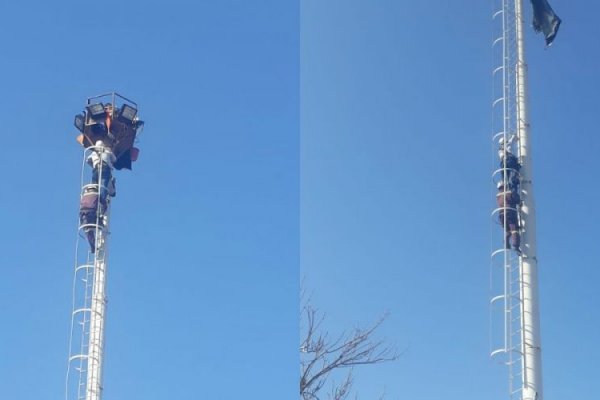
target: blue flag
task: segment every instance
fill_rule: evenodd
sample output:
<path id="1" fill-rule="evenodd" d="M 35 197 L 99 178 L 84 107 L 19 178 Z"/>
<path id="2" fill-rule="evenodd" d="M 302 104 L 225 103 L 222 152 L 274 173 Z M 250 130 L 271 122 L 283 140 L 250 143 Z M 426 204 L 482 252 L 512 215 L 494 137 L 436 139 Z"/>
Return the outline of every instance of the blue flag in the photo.
<path id="1" fill-rule="evenodd" d="M 533 26 L 536 32 L 543 32 L 547 47 L 551 44 L 555 38 L 562 20 L 556 15 L 547 0 L 531 0 L 533 8 Z"/>

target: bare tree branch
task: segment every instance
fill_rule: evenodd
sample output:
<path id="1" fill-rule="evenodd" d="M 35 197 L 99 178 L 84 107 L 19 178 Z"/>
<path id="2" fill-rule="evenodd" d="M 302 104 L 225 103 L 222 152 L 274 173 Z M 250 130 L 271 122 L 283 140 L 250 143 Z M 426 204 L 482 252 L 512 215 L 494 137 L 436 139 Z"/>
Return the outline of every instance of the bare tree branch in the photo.
<path id="1" fill-rule="evenodd" d="M 371 326 L 367 329 L 357 328 L 347 331 L 332 339 L 326 329 L 322 326 L 325 319 L 325 314 L 320 312 L 303 299 L 303 306 L 301 310 L 301 325 L 304 333 L 300 343 L 301 359 L 300 396 L 302 400 L 322 400 L 319 396 L 331 373 L 337 370 L 349 368 L 350 370 L 345 379 L 341 384 L 333 386 L 327 397 L 331 400 L 345 400 L 349 398 L 354 379 L 352 373 L 354 366 L 376 364 L 396 360 L 399 356 L 395 348 L 382 340 L 373 340 L 372 336 L 389 315 L 385 314 Z"/>

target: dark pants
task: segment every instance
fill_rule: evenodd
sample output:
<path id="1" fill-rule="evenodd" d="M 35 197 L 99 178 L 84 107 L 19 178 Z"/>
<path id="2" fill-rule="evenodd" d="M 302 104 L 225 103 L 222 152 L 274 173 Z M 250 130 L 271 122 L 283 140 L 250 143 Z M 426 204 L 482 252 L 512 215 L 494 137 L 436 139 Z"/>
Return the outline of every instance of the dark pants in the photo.
<path id="1" fill-rule="evenodd" d="M 93 210 L 82 209 L 80 212 L 80 225 L 94 225 L 98 222 L 100 224 L 97 219 L 97 210 Z M 94 253 L 96 248 L 96 240 L 95 236 L 96 226 L 90 226 L 85 228 L 84 227 L 84 231 L 87 239 L 90 246 L 91 252 Z"/>
<path id="2" fill-rule="evenodd" d="M 520 186 L 520 181 L 518 171 L 517 171 L 510 169 L 506 169 L 504 174 L 503 175 L 503 180 L 508 184 L 508 188 L 511 190 L 518 190 L 519 184 Z"/>
<path id="3" fill-rule="evenodd" d="M 99 184 L 99 177 L 100 179 L 100 186 L 99 191 L 101 204 L 105 207 L 108 193 L 108 188 L 112 173 L 110 166 L 108 164 L 101 162 L 98 167 L 93 170 L 92 179 L 92 184 Z M 101 167 L 101 174 L 100 170 Z"/>
<path id="4" fill-rule="evenodd" d="M 518 214 L 516 210 L 512 209 L 506 209 L 506 225 L 505 223 L 504 216 L 505 210 L 501 210 L 499 214 L 499 220 L 501 224 L 505 230 L 505 248 L 510 249 L 511 247 L 517 251 L 520 251 L 520 237 L 518 219 Z"/>
<path id="5" fill-rule="evenodd" d="M 506 159 L 506 166 L 502 161 L 500 164 L 500 168 L 505 168 L 505 176 L 502 176 L 507 183 L 511 189 L 517 189 L 520 183 L 519 174 L 521 166 L 516 158 L 513 154 Z"/>

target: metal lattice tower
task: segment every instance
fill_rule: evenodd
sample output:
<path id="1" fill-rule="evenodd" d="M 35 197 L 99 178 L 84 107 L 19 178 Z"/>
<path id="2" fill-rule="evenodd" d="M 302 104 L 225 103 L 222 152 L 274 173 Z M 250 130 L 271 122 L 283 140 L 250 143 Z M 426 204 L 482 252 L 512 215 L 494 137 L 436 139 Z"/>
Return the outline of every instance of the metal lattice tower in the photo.
<path id="1" fill-rule="evenodd" d="M 494 87 L 493 118 L 493 140 L 494 152 L 498 151 L 499 168 L 492 173 L 494 182 L 503 182 L 505 189 L 509 186 L 508 177 L 518 175 L 518 194 L 521 200 L 519 206 L 508 205 L 505 197 L 501 205 L 492 212 L 494 220 L 503 220 L 501 228 L 494 230 L 493 247 L 491 259 L 491 318 L 492 324 L 491 355 L 507 366 L 509 371 L 509 391 L 511 400 L 543 400 L 540 329 L 539 320 L 535 211 L 535 204 L 532 189 L 531 156 L 527 107 L 527 67 L 525 62 L 523 29 L 524 25 L 523 0 L 496 0 L 496 7 L 494 15 L 495 35 L 493 46 L 496 66 L 493 72 Z M 521 253 L 510 248 L 507 223 L 508 218 L 498 218 L 501 214 L 506 217 L 512 211 L 518 216 Z M 516 169 L 507 166 L 508 153 L 516 154 L 521 168 Z M 498 232 L 502 233 L 501 237 L 497 237 Z"/>
<path id="2" fill-rule="evenodd" d="M 73 288 L 73 302 L 65 396 L 66 400 L 102 400 L 103 384 L 104 337 L 106 318 L 106 281 L 108 264 L 110 208 L 112 195 L 114 197 L 114 169 L 131 169 L 131 161 L 137 159 L 137 149 L 132 147 L 137 131 L 143 126 L 143 122 L 137 119 L 137 105 L 129 100 L 115 93 L 89 98 L 85 112 L 76 117 L 76 125 L 82 133 L 78 139 L 84 147 L 81 177 L 80 210 Z M 83 200 L 86 196 L 95 201 L 95 209 L 82 207 L 90 202 Z M 104 104 L 100 102 L 105 99 L 111 103 Z M 103 162 L 105 156 L 111 162 Z M 92 115 L 97 111 L 100 117 Z M 96 142 L 99 138 L 106 142 Z M 131 156 L 133 148 L 136 156 Z M 118 103 L 122 103 L 118 110 Z"/>

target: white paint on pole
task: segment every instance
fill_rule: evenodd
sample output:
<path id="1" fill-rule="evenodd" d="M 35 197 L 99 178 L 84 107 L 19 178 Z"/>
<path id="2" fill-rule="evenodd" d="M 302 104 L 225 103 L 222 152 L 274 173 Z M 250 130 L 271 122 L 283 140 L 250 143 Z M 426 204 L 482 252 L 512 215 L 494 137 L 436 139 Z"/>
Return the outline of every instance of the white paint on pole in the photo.
<path id="1" fill-rule="evenodd" d="M 81 246 L 78 239 L 77 256 L 73 288 L 73 308 L 71 326 L 71 334 L 69 344 L 69 362 L 66 381 L 66 400 L 102 400 L 102 390 L 104 343 L 104 332 L 106 313 L 106 282 L 109 222 L 110 218 L 110 200 L 109 196 L 104 204 L 102 200 L 102 192 L 95 183 L 87 184 L 82 184 L 81 194 L 83 198 L 89 190 L 96 190 L 98 198 L 98 207 L 95 221 L 91 221 L 80 218 L 79 236 L 86 241 Z M 84 161 L 83 168 L 86 168 L 86 162 L 88 153 L 95 150 L 85 149 L 84 154 Z M 93 230 L 94 243 L 89 243 L 91 230 Z M 97 180 L 101 182 L 101 171 Z M 91 251 L 90 246 L 94 247 L 95 251 Z M 79 257 L 84 256 L 85 262 Z"/>
<path id="2" fill-rule="evenodd" d="M 517 55 L 516 70 L 517 135 L 518 135 L 519 154 L 521 165 L 521 189 L 522 205 L 521 209 L 522 237 L 522 256 L 520 260 L 521 288 L 521 328 L 523 360 L 523 383 L 522 400 L 543 400 L 542 363 L 539 312 L 538 276 L 536 237 L 535 201 L 533 192 L 531 147 L 527 106 L 527 66 L 525 62 L 523 0 L 515 0 L 516 34 Z"/>
<path id="3" fill-rule="evenodd" d="M 105 253 L 104 246 L 104 234 L 97 240 L 99 247 L 96 251 L 97 255 L 101 255 L 100 259 L 96 257 L 93 289 L 93 293 L 91 306 L 89 344 L 87 381 L 86 386 L 86 400 L 101 400 L 102 394 L 102 376 L 103 358 L 104 328 L 106 304 L 105 285 L 106 287 L 106 266 L 104 257 Z"/>

